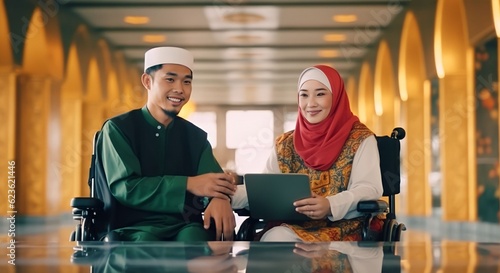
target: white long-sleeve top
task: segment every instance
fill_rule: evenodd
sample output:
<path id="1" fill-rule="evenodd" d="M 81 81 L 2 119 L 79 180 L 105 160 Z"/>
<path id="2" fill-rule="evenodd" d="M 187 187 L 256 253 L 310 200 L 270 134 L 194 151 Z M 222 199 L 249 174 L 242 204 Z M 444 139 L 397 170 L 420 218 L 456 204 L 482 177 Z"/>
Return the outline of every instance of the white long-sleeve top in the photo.
<path id="1" fill-rule="evenodd" d="M 379 161 L 379 154 L 376 140 L 374 136 L 370 136 L 361 143 L 354 157 L 351 173 L 347 190 L 331 196 L 326 197 L 329 201 L 332 216 L 327 217 L 329 220 L 334 221 L 342 219 L 351 219 L 362 215 L 357 212 L 356 208 L 359 201 L 368 200 L 378 200 L 382 195 L 383 191 Z M 246 193 L 245 185 L 240 185 L 232 199 L 232 204 L 233 208 L 248 208 L 248 199 Z M 262 173 L 281 173 L 278 163 L 276 149 L 273 149 L 268 159 L 265 167 Z"/>

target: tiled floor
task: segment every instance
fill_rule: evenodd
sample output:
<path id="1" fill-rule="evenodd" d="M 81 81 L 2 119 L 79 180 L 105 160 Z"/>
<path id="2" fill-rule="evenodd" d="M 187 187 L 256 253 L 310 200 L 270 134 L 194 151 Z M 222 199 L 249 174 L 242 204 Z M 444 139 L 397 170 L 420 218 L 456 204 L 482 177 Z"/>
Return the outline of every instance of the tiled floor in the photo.
<path id="1" fill-rule="evenodd" d="M 443 223 L 438 216 L 427 218 L 413 218 L 398 216 L 398 220 L 405 223 L 408 228 L 399 243 L 382 245 L 363 245 L 338 242 L 303 246 L 299 255 L 293 252 L 295 244 L 271 244 L 242 242 L 204 245 L 187 245 L 175 243 L 139 244 L 123 244 L 111 245 L 102 243 L 84 248 L 75 248 L 77 244 L 67 241 L 74 225 L 70 215 L 55 219 L 17 219 L 15 244 L 10 243 L 4 218 L 0 223 L 0 272 L 8 273 L 29 272 L 39 273 L 52 272 L 90 272 L 91 266 L 95 272 L 248 272 L 367 272 L 489 272 L 500 273 L 500 225 L 473 223 Z"/>

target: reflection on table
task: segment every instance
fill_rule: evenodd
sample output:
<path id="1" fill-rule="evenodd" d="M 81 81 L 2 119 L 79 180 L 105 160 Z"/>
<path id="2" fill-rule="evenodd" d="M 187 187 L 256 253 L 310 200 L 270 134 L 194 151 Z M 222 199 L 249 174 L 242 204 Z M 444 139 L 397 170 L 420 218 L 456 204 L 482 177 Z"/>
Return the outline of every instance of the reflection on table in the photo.
<path id="1" fill-rule="evenodd" d="M 8 264 L 6 233 L 0 237 L 0 272 L 5 273 L 31 272 L 40 273 L 88 273 L 91 266 L 94 272 L 112 272 L 113 267 L 124 272 L 131 272 L 136 270 L 140 273 L 150 273 L 147 271 L 180 272 L 195 272 L 201 268 L 206 272 L 265 272 L 272 272 L 265 267 L 272 269 L 274 265 L 282 273 L 304 273 L 323 268 L 323 272 L 329 272 L 343 265 L 344 272 L 369 272 L 442 273 L 500 272 L 500 243 L 486 239 L 482 242 L 470 241 L 466 238 L 458 239 L 453 236 L 453 240 L 434 237 L 432 233 L 408 229 L 402 241 L 395 244 L 368 244 L 339 242 L 314 245 L 305 253 L 294 253 L 295 244 L 281 244 L 254 242 L 217 242 L 191 245 L 171 242 L 147 243 L 109 243 L 97 242 L 78 245 L 75 252 L 76 243 L 68 241 L 68 235 L 74 228 L 73 223 L 66 228 L 62 229 L 45 228 L 40 232 L 41 226 L 32 226 L 38 233 L 16 235 L 16 266 Z M 374 251 L 379 262 L 382 253 L 382 268 L 356 257 L 369 254 L 357 255 L 355 251 Z M 322 262 L 317 259 L 325 250 L 331 257 Z M 363 271 L 366 263 L 370 270 Z M 343 261 L 334 263 L 332 260 Z"/>
<path id="2" fill-rule="evenodd" d="M 399 256 L 394 254 L 395 248 L 394 244 L 348 242 L 336 242 L 308 244 L 304 243 L 272 243 L 250 242 L 212 242 L 189 244 L 173 242 L 163 243 L 94 243 L 96 242 L 77 245 L 70 261 L 74 264 L 90 266 L 90 272 L 108 273 L 137 272 L 151 273 L 156 272 L 245 272 L 249 273 L 264 272 L 319 272 L 355 272 L 359 273 L 376 272 L 401 272 L 401 264 Z"/>

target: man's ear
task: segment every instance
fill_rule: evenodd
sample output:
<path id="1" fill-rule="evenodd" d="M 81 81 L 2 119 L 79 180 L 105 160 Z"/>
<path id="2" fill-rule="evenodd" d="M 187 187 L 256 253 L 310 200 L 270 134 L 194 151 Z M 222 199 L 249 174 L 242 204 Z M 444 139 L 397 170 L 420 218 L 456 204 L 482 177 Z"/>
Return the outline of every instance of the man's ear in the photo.
<path id="1" fill-rule="evenodd" d="M 143 73 L 141 77 L 141 81 L 143 85 L 148 91 L 151 90 L 151 87 L 153 79 L 151 75 L 144 73 Z"/>

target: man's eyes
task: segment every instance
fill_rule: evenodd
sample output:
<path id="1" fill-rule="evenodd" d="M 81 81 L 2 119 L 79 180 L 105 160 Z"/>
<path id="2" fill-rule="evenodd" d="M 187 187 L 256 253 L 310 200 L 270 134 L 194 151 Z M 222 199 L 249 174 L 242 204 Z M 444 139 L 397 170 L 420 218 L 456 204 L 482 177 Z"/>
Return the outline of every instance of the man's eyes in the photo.
<path id="1" fill-rule="evenodd" d="M 184 80 L 183 83 L 187 85 L 190 85 L 192 82 L 192 80 Z M 173 82 L 176 80 L 173 78 L 166 78 L 164 79 L 168 82 Z"/>

